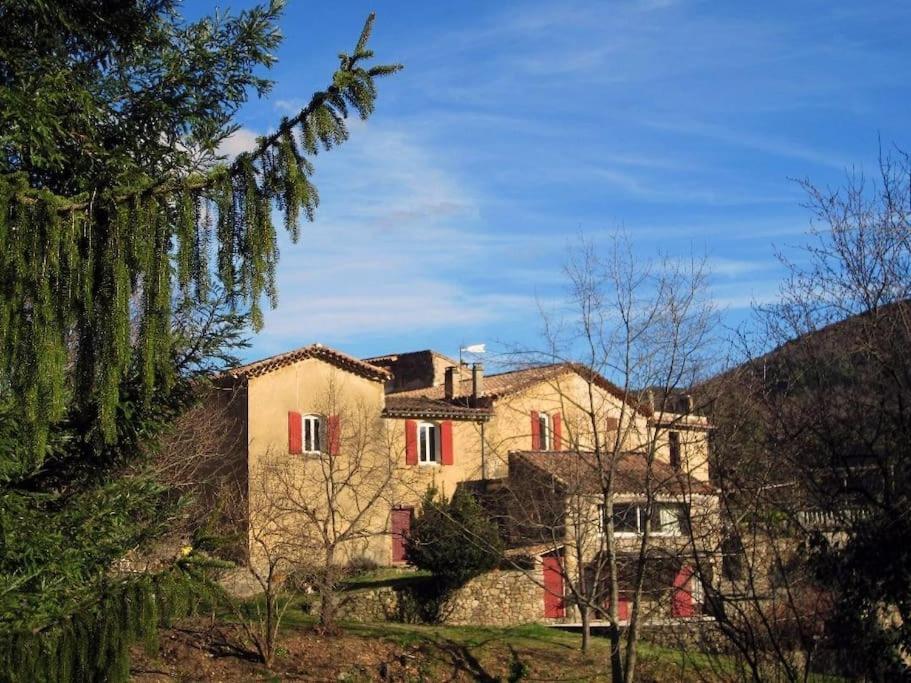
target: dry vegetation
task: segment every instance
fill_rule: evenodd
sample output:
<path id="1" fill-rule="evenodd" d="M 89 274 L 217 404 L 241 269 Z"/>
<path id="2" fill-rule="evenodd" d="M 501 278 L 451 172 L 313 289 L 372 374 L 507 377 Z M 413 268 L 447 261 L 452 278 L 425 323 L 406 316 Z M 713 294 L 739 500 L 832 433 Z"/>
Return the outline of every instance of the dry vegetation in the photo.
<path id="1" fill-rule="evenodd" d="M 595 637 L 588 656 L 579 651 L 579 636 L 536 625 L 501 629 L 473 627 L 440 627 L 397 624 L 346 624 L 339 635 L 328 638 L 317 633 L 312 619 L 296 611 L 290 614 L 272 667 L 268 670 L 231 648 L 234 627 L 204 619 L 189 620 L 161 633 L 159 650 L 151 655 L 136 646 L 132 662 L 133 680 L 146 682 L 203 680 L 234 681 L 280 680 L 327 681 L 592 681 L 609 680 L 609 640 Z M 677 652 L 645 644 L 641 644 L 641 667 L 637 680 L 661 682 L 723 680 L 704 657 Z"/>

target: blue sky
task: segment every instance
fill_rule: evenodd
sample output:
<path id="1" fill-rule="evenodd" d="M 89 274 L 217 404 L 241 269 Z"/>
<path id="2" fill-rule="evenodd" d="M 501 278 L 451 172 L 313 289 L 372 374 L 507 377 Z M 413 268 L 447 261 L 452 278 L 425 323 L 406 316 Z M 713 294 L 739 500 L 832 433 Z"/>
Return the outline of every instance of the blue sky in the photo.
<path id="1" fill-rule="evenodd" d="M 281 300 L 247 354 L 251 359 L 317 341 L 360 356 L 428 347 L 455 355 L 461 342 L 534 346 L 541 327 L 539 308 L 559 301 L 566 291 L 561 267 L 580 232 L 595 239 L 625 229 L 640 256 L 706 254 L 712 273 L 709 295 L 721 309 L 725 326 L 747 321 L 751 303 L 773 300 L 781 273 L 774 250 L 799 245 L 810 222 L 794 177 L 836 186 L 850 167 L 874 172 L 878 141 L 909 148 L 911 42 L 907 39 L 911 2 L 705 2 L 678 0 L 615 2 L 439 3 L 417 2 L 290 2 L 282 24 L 284 36 L 270 98 L 250 102 L 238 117 L 243 129 L 231 145 L 238 148 L 273 127 L 281 115 L 297 110 L 333 71 L 337 52 L 350 49 L 369 10 L 378 11 L 372 46 L 381 60 L 404 62 L 405 71 L 382 82 L 376 114 L 365 124 L 354 122 L 350 141 L 316 160 L 321 203 L 315 223 L 305 225 L 298 245 L 282 239 L 278 283 Z M 186 6 L 189 15 L 210 5 L 196 0 Z M 225 3 L 235 9 L 250 3 Z"/>

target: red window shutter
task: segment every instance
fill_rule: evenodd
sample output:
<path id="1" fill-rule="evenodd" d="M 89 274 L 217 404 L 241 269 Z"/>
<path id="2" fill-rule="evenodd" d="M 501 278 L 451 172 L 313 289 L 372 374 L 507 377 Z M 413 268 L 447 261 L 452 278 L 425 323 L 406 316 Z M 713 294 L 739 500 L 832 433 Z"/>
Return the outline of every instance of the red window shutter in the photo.
<path id="1" fill-rule="evenodd" d="M 440 424 L 441 448 L 441 465 L 453 465 L 453 425 L 452 421 L 444 421 Z"/>
<path id="2" fill-rule="evenodd" d="M 340 417 L 337 415 L 330 415 L 327 420 L 328 454 L 334 456 L 338 455 L 340 451 L 341 436 L 340 431 Z"/>
<path id="3" fill-rule="evenodd" d="M 606 432 L 616 432 L 619 428 L 619 419 L 615 417 L 608 417 L 605 421 Z"/>
<path id="4" fill-rule="evenodd" d="M 302 420 L 300 412 L 288 411 L 288 431 L 289 453 L 294 454 L 302 454 Z"/>
<path id="5" fill-rule="evenodd" d="M 552 417 L 552 447 L 554 451 L 562 451 L 562 415 L 559 413 L 555 413 Z"/>
<path id="6" fill-rule="evenodd" d="M 405 420 L 405 427 L 406 462 L 406 465 L 417 465 L 418 461 L 417 432 L 417 422 L 413 420 Z"/>
<path id="7" fill-rule="evenodd" d="M 531 411 L 530 415 L 531 419 L 531 450 L 540 450 L 541 446 L 541 437 L 540 430 L 539 413 L 536 411 Z"/>
<path id="8" fill-rule="evenodd" d="M 691 567 L 684 565 L 677 574 L 674 579 L 671 612 L 671 616 L 683 618 L 694 616 L 695 612 L 690 582 L 698 579 L 693 576 L 693 571 Z"/>

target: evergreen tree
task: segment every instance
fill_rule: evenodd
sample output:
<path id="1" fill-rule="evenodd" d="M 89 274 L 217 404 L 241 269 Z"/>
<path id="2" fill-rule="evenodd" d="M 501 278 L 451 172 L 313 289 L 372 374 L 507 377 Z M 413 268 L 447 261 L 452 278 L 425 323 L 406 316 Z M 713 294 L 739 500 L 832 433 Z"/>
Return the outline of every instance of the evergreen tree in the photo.
<path id="1" fill-rule="evenodd" d="M 313 156 L 346 140 L 346 119 L 351 109 L 364 119 L 374 110 L 376 78 L 397 71 L 398 65 L 365 65 L 373 53 L 366 47 L 374 19 L 370 16 L 351 54 L 343 54 L 330 82 L 296 116 L 283 118 L 274 133 L 259 139 L 255 149 L 226 164 L 217 157 L 217 145 L 238 128 L 231 119 L 250 92 L 265 94 L 272 84 L 257 72 L 273 64 L 282 2 L 276 1 L 233 15 L 219 13 L 189 24 L 180 17 L 172 0 L 50 2 L 46 0 L 11 0 L 0 7 L 0 217 L 0 387 L 21 415 L 29 445 L 18 464 L 22 475 L 41 466 L 46 454 L 48 430 L 74 403 L 94 410 L 100 433 L 108 443 L 115 439 L 120 386 L 136 355 L 145 395 L 173 381 L 170 323 L 174 302 L 206 299 L 213 278 L 251 310 L 254 327 L 262 325 L 261 299 L 276 302 L 274 275 L 278 252 L 272 207 L 283 210 L 285 228 L 296 241 L 301 212 L 311 220 L 319 197 L 310 181 Z"/>
<path id="2" fill-rule="evenodd" d="M 312 220 L 319 197 L 310 180 L 315 155 L 346 140 L 349 112 L 366 119 L 374 109 L 376 78 L 397 71 L 398 65 L 368 65 L 371 14 L 351 54 L 343 54 L 332 78 L 297 115 L 285 118 L 250 151 L 227 163 L 217 148 L 237 128 L 233 116 L 250 95 L 267 93 L 272 83 L 260 74 L 273 63 L 283 2 L 275 1 L 236 14 L 220 13 L 190 23 L 179 16 L 176 0 L 9 0 L 0 4 L 0 339 L 0 680 L 123 680 L 128 675 L 126 649 L 135 637 L 152 637 L 157 618 L 187 612 L 186 572 L 119 583 L 109 576 L 111 562 L 159 535 L 182 510 L 180 497 L 154 477 L 145 464 L 158 436 L 192 400 L 195 377 L 231 362 L 232 350 L 244 345 L 245 329 L 262 325 L 261 300 L 276 301 L 274 274 L 278 253 L 273 208 L 282 210 L 285 229 L 297 240 L 300 215 Z"/>
<path id="3" fill-rule="evenodd" d="M 407 560 L 415 566 L 432 572 L 437 581 L 440 592 L 444 593 L 463 584 L 471 578 L 496 567 L 502 558 L 502 544 L 497 527 L 471 493 L 463 488 L 458 488 L 450 500 L 438 497 L 435 489 L 428 490 L 423 501 L 420 513 L 414 521 L 405 542 Z"/>

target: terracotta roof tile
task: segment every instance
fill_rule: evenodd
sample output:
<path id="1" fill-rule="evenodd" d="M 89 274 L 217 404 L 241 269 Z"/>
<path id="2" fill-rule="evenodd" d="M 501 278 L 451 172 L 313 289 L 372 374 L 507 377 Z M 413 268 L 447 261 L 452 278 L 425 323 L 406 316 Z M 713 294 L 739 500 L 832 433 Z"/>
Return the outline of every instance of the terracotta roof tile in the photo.
<path id="1" fill-rule="evenodd" d="M 432 399 L 421 396 L 409 396 L 391 395 L 386 397 L 386 406 L 384 412 L 385 417 L 447 418 L 478 421 L 479 420 L 487 421 L 491 416 L 491 411 L 481 408 L 474 408 L 445 401 Z"/>
<path id="2" fill-rule="evenodd" d="M 391 378 L 391 373 L 385 370 L 333 349 L 316 343 L 270 357 L 225 371 L 221 376 L 239 379 L 247 379 L 261 376 L 304 359 L 315 358 L 323 360 L 340 368 L 374 381 L 384 382 Z"/>
<path id="3" fill-rule="evenodd" d="M 626 400 L 632 405 L 630 397 L 621 389 L 597 373 L 580 364 L 570 363 L 559 363 L 550 365 L 539 366 L 485 376 L 483 380 L 483 397 L 495 398 L 519 392 L 538 383 L 553 380 L 562 375 L 576 373 L 588 381 L 589 377 L 593 383 L 621 400 Z M 445 398 L 443 385 L 397 392 L 389 395 L 402 396 L 418 396 L 440 400 Z M 468 399 L 472 394 L 472 381 L 470 377 L 455 383 L 454 390 L 454 399 Z M 633 405 L 642 414 L 650 416 L 651 412 L 646 405 Z"/>
<path id="4" fill-rule="evenodd" d="M 600 479 L 598 465 L 594 453 L 567 451 L 520 451 L 510 453 L 510 472 L 518 461 L 527 463 L 543 474 L 553 477 L 566 486 L 572 488 L 579 487 L 584 493 L 600 493 Z M 685 473 L 676 471 L 667 462 L 655 460 L 652 464 L 651 475 L 652 485 L 658 493 L 674 495 L 688 493 L 711 495 L 718 492 L 707 482 L 697 480 Z M 645 491 L 647 464 L 642 454 L 633 452 L 621 453 L 616 466 L 613 489 L 616 494 L 639 494 Z"/>

